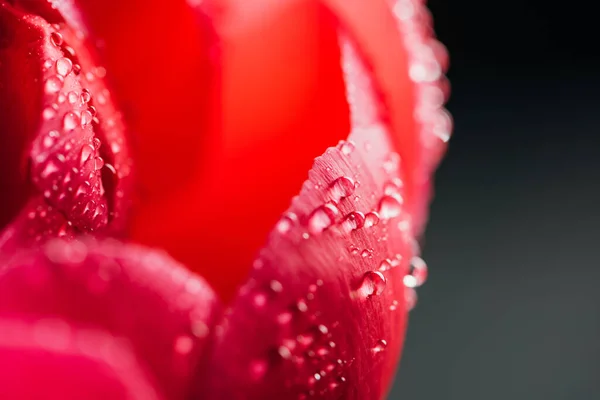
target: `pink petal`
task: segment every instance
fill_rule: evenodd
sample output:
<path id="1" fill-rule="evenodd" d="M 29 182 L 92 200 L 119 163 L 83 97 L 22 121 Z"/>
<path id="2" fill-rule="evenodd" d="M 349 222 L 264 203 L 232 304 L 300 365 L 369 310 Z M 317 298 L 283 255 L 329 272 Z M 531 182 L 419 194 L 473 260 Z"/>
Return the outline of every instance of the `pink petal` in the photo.
<path id="1" fill-rule="evenodd" d="M 39 318 L 59 318 L 71 326 L 81 326 L 105 330 L 111 335 L 127 339 L 140 363 L 157 383 L 160 391 L 169 399 L 184 399 L 189 391 L 190 377 L 202 368 L 202 357 L 208 342 L 210 328 L 218 305 L 213 292 L 205 283 L 165 255 L 145 248 L 123 245 L 111 240 L 101 242 L 76 240 L 69 242 L 56 239 L 47 243 L 43 249 L 18 253 L 0 267 L 0 312 Z"/>
<path id="2" fill-rule="evenodd" d="M 70 400 L 89 399 L 157 400 L 162 398 L 143 367 L 139 365 L 126 340 L 117 338 L 105 331 L 91 328 L 81 328 L 57 318 L 30 319 L 12 315 L 0 317 L 0 397 L 4 400 L 45 399 Z"/>

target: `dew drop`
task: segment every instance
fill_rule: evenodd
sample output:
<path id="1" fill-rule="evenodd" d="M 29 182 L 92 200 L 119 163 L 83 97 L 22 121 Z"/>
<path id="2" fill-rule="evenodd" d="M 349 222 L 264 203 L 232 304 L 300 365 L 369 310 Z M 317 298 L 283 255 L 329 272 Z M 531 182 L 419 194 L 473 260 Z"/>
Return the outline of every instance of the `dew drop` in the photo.
<path id="1" fill-rule="evenodd" d="M 93 118 L 93 116 L 89 110 L 86 110 L 81 113 L 81 126 L 84 127 L 88 125 L 92 122 Z"/>
<path id="2" fill-rule="evenodd" d="M 45 121 L 46 120 L 50 120 L 56 117 L 56 110 L 52 107 L 47 107 L 43 109 L 42 116 Z"/>
<path id="3" fill-rule="evenodd" d="M 186 335 L 181 335 L 176 338 L 174 342 L 174 351 L 179 354 L 182 355 L 186 355 L 190 353 L 192 351 L 194 342 L 192 338 Z"/>
<path id="4" fill-rule="evenodd" d="M 79 95 L 74 91 L 70 91 L 67 95 L 67 99 L 70 104 L 76 104 L 79 98 Z"/>
<path id="5" fill-rule="evenodd" d="M 46 178 L 51 175 L 59 171 L 60 169 L 58 165 L 52 161 L 50 161 L 46 163 L 46 164 L 40 175 L 42 178 Z"/>
<path id="6" fill-rule="evenodd" d="M 297 216 L 293 213 L 286 213 L 288 214 L 283 215 L 276 225 L 276 229 L 280 234 L 284 235 L 288 233 L 292 228 L 297 221 Z"/>
<path id="7" fill-rule="evenodd" d="M 380 200 L 378 214 L 384 219 L 390 219 L 398 216 L 401 212 L 401 202 L 398 197 L 386 195 Z"/>
<path id="8" fill-rule="evenodd" d="M 72 69 L 74 74 L 77 75 L 79 75 L 81 71 L 81 66 L 78 64 L 74 64 Z"/>
<path id="9" fill-rule="evenodd" d="M 73 69 L 73 65 L 71 60 L 63 57 L 63 58 L 58 59 L 56 62 L 56 69 L 58 74 L 64 77 L 68 75 L 72 70 Z"/>
<path id="10" fill-rule="evenodd" d="M 48 78 L 45 83 L 45 92 L 49 94 L 54 94 L 58 92 L 62 88 L 63 84 L 63 79 L 60 75 L 55 75 Z"/>
<path id="11" fill-rule="evenodd" d="M 348 177 L 344 176 L 337 179 L 330 185 L 328 194 L 331 199 L 335 202 L 337 202 L 341 199 L 350 196 L 355 190 L 356 186 L 354 181 Z"/>
<path id="12" fill-rule="evenodd" d="M 382 339 L 380 340 L 378 340 L 374 347 L 372 349 L 373 353 L 378 353 L 382 352 L 386 349 L 387 345 L 387 341 Z"/>
<path id="13" fill-rule="evenodd" d="M 342 141 L 338 146 L 343 155 L 349 155 L 354 151 L 355 147 L 354 143 L 350 141 Z"/>
<path id="14" fill-rule="evenodd" d="M 346 232 L 350 232 L 350 231 L 362 228 L 364 226 L 365 218 L 364 214 L 360 212 L 350 212 L 344 219 L 342 223 L 342 230 Z"/>
<path id="15" fill-rule="evenodd" d="M 339 213 L 338 209 L 334 204 L 328 203 L 313 211 L 308 220 L 308 229 L 311 234 L 318 234 L 322 232 L 331 226 L 334 222 Z"/>
<path id="16" fill-rule="evenodd" d="M 104 160 L 100 157 L 96 157 L 94 161 L 94 169 L 97 171 L 101 169 L 105 165 Z"/>
<path id="17" fill-rule="evenodd" d="M 81 95 L 80 99 L 82 104 L 87 104 L 91 99 L 91 94 L 89 90 L 87 89 L 82 89 Z"/>
<path id="18" fill-rule="evenodd" d="M 297 301 L 296 305 L 296 309 L 301 312 L 305 312 L 308 310 L 308 306 L 305 300 L 303 299 L 301 299 Z"/>
<path id="19" fill-rule="evenodd" d="M 50 40 L 52 44 L 56 47 L 60 47 L 63 43 L 63 38 L 61 34 L 57 32 L 52 32 L 50 35 Z"/>
<path id="20" fill-rule="evenodd" d="M 392 311 L 396 311 L 398 306 L 398 302 L 397 300 L 393 300 L 391 305 L 389 306 L 389 310 Z"/>
<path id="21" fill-rule="evenodd" d="M 71 131 L 75 129 L 79 124 L 79 118 L 76 114 L 72 112 L 67 112 L 69 113 L 66 113 L 63 119 L 63 127 L 65 131 Z"/>
<path id="22" fill-rule="evenodd" d="M 371 258 L 373 255 L 373 251 L 370 249 L 365 249 L 361 252 L 361 256 L 364 258 Z"/>
<path id="23" fill-rule="evenodd" d="M 370 212 L 365 215 L 364 228 L 369 228 L 375 226 L 379 223 L 380 220 L 379 215 L 377 212 Z"/>
<path id="24" fill-rule="evenodd" d="M 390 260 L 389 259 L 385 259 L 380 263 L 379 267 L 379 271 L 384 272 L 389 270 L 392 268 L 392 264 Z"/>
<path id="25" fill-rule="evenodd" d="M 80 161 L 82 164 L 89 160 L 92 156 L 95 150 L 94 149 L 91 145 L 84 145 L 81 151 L 80 157 Z"/>
<path id="26" fill-rule="evenodd" d="M 425 282 L 427 278 L 428 270 L 427 265 L 423 259 L 417 256 L 412 258 L 408 274 L 404 276 L 403 281 L 405 286 L 409 288 L 415 288 L 421 286 Z"/>
<path id="27" fill-rule="evenodd" d="M 377 271 L 369 271 L 364 274 L 358 292 L 362 297 L 367 298 L 380 295 L 384 290 L 386 286 L 386 280 L 384 276 L 381 272 Z"/>
<path id="28" fill-rule="evenodd" d="M 289 360 L 292 356 L 292 354 L 290 350 L 287 346 L 279 346 L 277 350 L 278 355 L 283 359 L 285 360 Z"/>

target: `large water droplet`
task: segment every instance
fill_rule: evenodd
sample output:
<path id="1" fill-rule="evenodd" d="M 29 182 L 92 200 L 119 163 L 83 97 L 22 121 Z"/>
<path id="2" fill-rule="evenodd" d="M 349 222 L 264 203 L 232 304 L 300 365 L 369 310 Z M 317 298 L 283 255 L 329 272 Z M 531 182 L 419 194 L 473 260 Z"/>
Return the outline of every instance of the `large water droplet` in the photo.
<path id="1" fill-rule="evenodd" d="M 76 104 L 79 98 L 79 97 L 78 93 L 74 91 L 70 91 L 67 95 L 67 99 L 69 103 L 73 105 Z"/>
<path id="2" fill-rule="evenodd" d="M 56 62 L 56 69 L 58 74 L 64 77 L 66 76 L 72 71 L 73 65 L 71 60 L 63 57 L 63 58 L 58 59 Z"/>
<path id="3" fill-rule="evenodd" d="M 363 227 L 365 220 L 365 216 L 360 212 L 351 212 L 346 216 L 342 222 L 341 227 L 343 231 L 347 233 L 353 230 L 359 229 Z"/>
<path id="4" fill-rule="evenodd" d="M 60 47 L 63 43 L 63 38 L 61 34 L 57 32 L 52 32 L 50 35 L 50 40 L 53 45 L 57 47 Z"/>
<path id="5" fill-rule="evenodd" d="M 377 212 L 370 212 L 365 215 L 364 228 L 369 228 L 374 226 L 378 224 L 380 220 L 379 216 Z"/>
<path id="6" fill-rule="evenodd" d="M 380 200 L 378 214 L 384 219 L 390 219 L 399 216 L 401 212 L 401 201 L 399 197 L 386 195 Z"/>
<path id="7" fill-rule="evenodd" d="M 82 147 L 82 148 L 80 156 L 80 161 L 82 164 L 89 160 L 92 156 L 94 153 L 95 149 L 90 145 L 86 145 Z"/>
<path id="8" fill-rule="evenodd" d="M 384 276 L 381 272 L 377 271 L 369 271 L 364 274 L 360 286 L 357 291 L 360 296 L 367 298 L 373 296 L 377 296 L 383 293 L 386 286 L 386 280 Z"/>
<path id="9" fill-rule="evenodd" d="M 343 198 L 350 196 L 354 192 L 356 187 L 355 182 L 350 178 L 345 176 L 337 179 L 330 185 L 328 194 L 331 199 L 335 202 L 337 202 Z"/>
<path id="10" fill-rule="evenodd" d="M 410 264 L 409 271 L 405 277 L 404 275 L 403 281 L 405 286 L 411 288 L 419 287 L 425 282 L 427 278 L 428 270 L 427 265 L 423 259 L 419 257 L 413 257 Z"/>
<path id="11" fill-rule="evenodd" d="M 61 89 L 63 85 L 63 79 L 60 75 L 55 75 L 48 78 L 45 83 L 45 92 L 49 94 L 54 94 L 61 90 Z"/>
<path id="12" fill-rule="evenodd" d="M 335 221 L 339 213 L 338 209 L 334 204 L 328 203 L 313 211 L 308 220 L 308 229 L 311 234 L 318 234 L 322 232 L 331 226 Z"/>
<path id="13" fill-rule="evenodd" d="M 86 110 L 81 113 L 81 126 L 84 127 L 88 125 L 92 122 L 93 118 L 93 117 L 90 111 L 88 110 Z"/>
<path id="14" fill-rule="evenodd" d="M 75 129 L 79 124 L 80 121 L 78 116 L 74 113 L 73 112 L 70 112 L 66 113 L 63 119 L 63 127 L 65 131 L 71 131 Z"/>

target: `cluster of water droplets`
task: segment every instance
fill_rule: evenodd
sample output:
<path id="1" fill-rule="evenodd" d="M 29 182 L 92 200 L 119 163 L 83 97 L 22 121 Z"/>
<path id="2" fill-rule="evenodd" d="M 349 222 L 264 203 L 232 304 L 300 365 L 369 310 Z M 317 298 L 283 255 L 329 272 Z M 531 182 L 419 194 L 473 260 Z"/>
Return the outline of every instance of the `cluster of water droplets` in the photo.
<path id="1" fill-rule="evenodd" d="M 296 393 L 298 399 L 304 399 L 338 390 L 347 381 L 344 372 L 353 360 L 347 360 L 339 352 L 335 339 L 334 331 L 339 328 L 339 323 L 328 325 L 320 322 L 321 312 L 318 307 L 313 309 L 313 303 L 323 288 L 324 281 L 318 280 L 308 286 L 305 294 L 289 302 L 282 302 L 280 297 L 284 295 L 284 288 L 280 281 L 272 280 L 260 285 L 253 281 L 247 284 L 242 290 L 242 294 L 247 296 L 252 307 L 259 313 L 263 312 L 270 315 L 275 307 L 278 311 L 274 313 L 279 338 L 265 354 L 250 361 L 248 365 L 249 378 L 254 382 L 264 382 L 268 385 L 268 377 L 271 370 L 286 371 L 284 386 L 289 392 Z"/>
<path id="2" fill-rule="evenodd" d="M 91 126 L 99 123 L 96 109 L 92 102 L 92 93 L 85 87 L 78 86 L 77 82 L 86 85 L 105 74 L 104 68 L 97 68 L 84 74 L 78 62 L 74 49 L 66 44 L 60 31 L 61 25 L 54 25 L 48 41 L 63 56 L 56 58 L 48 58 L 43 65 L 45 77 L 44 88 L 46 104 L 42 112 L 43 120 L 41 126 L 44 131 L 37 142 L 37 155 L 34 161 L 35 169 L 32 178 L 47 200 L 67 215 L 67 219 L 82 229 L 93 230 L 106 223 L 108 211 L 102 181 L 102 174 L 116 174 L 115 168 L 104 161 L 100 155 L 100 140 L 94 136 Z M 106 100 L 109 91 L 103 91 L 97 99 L 98 103 Z"/>
<path id="3" fill-rule="evenodd" d="M 391 0 L 393 7 L 393 11 L 398 23 L 398 27 L 400 31 L 409 56 L 409 77 L 416 85 L 416 97 L 415 118 L 421 129 L 420 137 L 425 148 L 429 153 L 426 158 L 429 162 L 427 173 L 430 173 L 440 160 L 444 148 L 451 135 L 453 124 L 450 114 L 445 110 L 444 105 L 448 95 L 443 74 L 448 60 L 447 52 L 443 45 L 433 37 L 431 16 L 421 0 Z"/>

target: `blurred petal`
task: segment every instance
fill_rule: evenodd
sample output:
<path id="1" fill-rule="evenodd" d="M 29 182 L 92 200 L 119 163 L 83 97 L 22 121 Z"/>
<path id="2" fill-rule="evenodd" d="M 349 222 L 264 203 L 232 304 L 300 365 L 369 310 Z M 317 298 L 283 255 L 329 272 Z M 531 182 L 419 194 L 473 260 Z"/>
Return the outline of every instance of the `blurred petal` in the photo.
<path id="1" fill-rule="evenodd" d="M 213 292 L 202 279 L 196 277 L 167 256 L 145 248 L 123 245 L 113 241 L 93 242 L 74 241 L 70 242 L 54 239 L 46 244 L 43 249 L 17 254 L 0 266 L 0 313 L 20 315 L 36 318 L 60 318 L 70 327 L 83 326 L 96 327 L 115 337 L 123 337 L 129 342 L 139 363 L 152 377 L 161 393 L 170 399 L 185 399 L 189 393 L 192 374 L 202 370 L 204 353 L 210 337 L 210 329 L 218 309 L 218 302 Z"/>
<path id="2" fill-rule="evenodd" d="M 141 366 L 137 362 L 126 342 L 100 330 L 73 326 L 58 318 L 30 319 L 12 315 L 9 317 L 0 317 L 0 398 L 5 400 L 42 399 L 78 400 L 82 399 L 149 400 L 157 400 L 162 398 Z"/>

